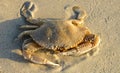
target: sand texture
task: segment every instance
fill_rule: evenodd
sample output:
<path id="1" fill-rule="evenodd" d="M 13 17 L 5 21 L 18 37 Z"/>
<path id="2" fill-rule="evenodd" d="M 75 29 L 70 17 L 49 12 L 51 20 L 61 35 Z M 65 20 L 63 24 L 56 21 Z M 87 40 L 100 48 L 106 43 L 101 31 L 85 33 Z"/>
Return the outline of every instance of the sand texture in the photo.
<path id="1" fill-rule="evenodd" d="M 89 27 L 89 28 L 93 33 L 97 33 L 101 38 L 101 42 L 99 46 L 100 51 L 94 56 L 90 57 L 85 60 L 83 60 L 79 57 L 62 57 L 60 58 L 64 61 L 63 63 L 64 65 L 62 71 L 61 68 L 53 68 L 49 66 L 39 65 L 34 64 L 24 59 L 21 55 L 18 54 L 16 54 L 20 52 L 17 50 L 21 48 L 22 42 L 20 41 L 14 41 L 14 40 L 21 31 L 19 28 L 20 25 L 22 25 L 26 24 L 20 15 L 20 8 L 22 5 L 26 0 L 0 0 L 0 73 L 120 73 L 120 26 L 120 0 L 30 0 L 33 2 L 37 5 L 37 10 L 38 10 L 35 15 L 35 18 L 39 17 L 42 18 L 64 18 L 65 14 L 65 7 L 70 6 L 78 5 L 82 7 L 82 8 L 86 10 L 88 17 L 85 21 L 85 26 Z"/>

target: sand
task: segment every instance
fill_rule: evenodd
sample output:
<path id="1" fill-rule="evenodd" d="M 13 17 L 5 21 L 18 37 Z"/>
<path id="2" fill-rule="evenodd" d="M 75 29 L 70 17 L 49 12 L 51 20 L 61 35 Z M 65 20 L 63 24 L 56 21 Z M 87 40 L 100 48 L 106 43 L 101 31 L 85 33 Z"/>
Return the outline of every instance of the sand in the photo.
<path id="1" fill-rule="evenodd" d="M 30 62 L 24 59 L 21 55 L 17 54 L 16 53 L 16 52 L 19 53 L 19 50 L 21 47 L 22 42 L 18 41 L 17 42 L 15 41 L 14 40 L 21 31 L 19 28 L 20 25 L 25 24 L 25 23 L 20 16 L 19 12 L 21 5 L 27 0 L 0 0 L 0 73 L 52 73 L 50 72 L 59 73 L 120 73 L 120 43 L 120 37 L 119 39 L 120 33 L 120 0 L 30 0 L 33 2 L 37 5 L 38 9 L 38 10 L 35 15 L 37 18 L 37 16 L 43 18 L 63 18 L 65 13 L 65 9 L 63 9 L 67 6 L 76 5 L 78 5 L 85 9 L 87 13 L 88 17 L 85 21 L 85 26 L 89 27 L 90 30 L 94 33 L 95 33 L 99 34 L 101 38 L 101 42 L 99 46 L 100 51 L 94 56 L 92 56 L 88 58 L 85 60 L 81 60 L 81 58 L 79 57 L 65 57 L 61 58 L 64 62 L 64 66 L 62 70 L 60 69 L 62 68 L 53 68 L 42 65 L 37 65 Z"/>

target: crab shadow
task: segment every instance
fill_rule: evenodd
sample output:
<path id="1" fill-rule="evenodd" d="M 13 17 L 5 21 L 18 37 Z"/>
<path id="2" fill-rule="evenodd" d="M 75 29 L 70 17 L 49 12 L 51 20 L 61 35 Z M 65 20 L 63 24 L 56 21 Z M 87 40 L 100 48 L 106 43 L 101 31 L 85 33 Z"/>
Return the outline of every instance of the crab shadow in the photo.
<path id="1" fill-rule="evenodd" d="M 17 36 L 21 31 L 20 29 L 19 31 L 19 27 L 21 24 L 25 24 L 23 20 L 21 19 L 23 18 L 19 18 L 15 19 L 4 21 L 0 23 L 0 58 L 5 58 L 16 61 L 20 62 L 24 62 L 22 63 L 26 62 L 23 58 L 23 57 L 11 51 L 18 49 L 22 48 L 20 47 L 22 44 L 22 42 L 20 41 L 14 41 Z"/>

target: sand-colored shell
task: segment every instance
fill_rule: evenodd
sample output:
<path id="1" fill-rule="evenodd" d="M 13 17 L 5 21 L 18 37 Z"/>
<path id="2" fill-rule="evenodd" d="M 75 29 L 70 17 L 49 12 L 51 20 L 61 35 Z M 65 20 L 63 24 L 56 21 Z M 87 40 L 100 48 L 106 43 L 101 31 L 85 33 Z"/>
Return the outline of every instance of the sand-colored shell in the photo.
<path id="1" fill-rule="evenodd" d="M 88 32 L 89 34 L 89 30 L 87 28 L 80 25 L 76 25 L 71 23 L 71 21 L 64 21 L 60 20 L 62 21 L 58 20 L 60 21 L 56 20 L 58 21 L 48 22 L 47 22 L 39 28 L 33 31 L 30 35 L 33 39 L 33 40 L 39 44 L 40 45 L 46 48 L 50 49 L 53 48 L 51 49 L 59 48 L 63 48 L 68 49 L 74 47 L 80 43 L 80 41 L 81 43 Z"/>
<path id="2" fill-rule="evenodd" d="M 98 45 L 100 41 L 100 37 L 95 34 L 91 33 L 89 29 L 87 27 L 83 26 L 85 18 L 86 18 L 86 12 L 83 10 L 80 11 L 80 7 L 79 6 L 75 6 L 71 8 L 71 10 L 73 13 L 71 16 L 66 19 L 66 18 L 62 20 L 58 19 L 44 19 L 40 18 L 34 19 L 33 16 L 34 11 L 36 6 L 32 3 L 28 1 L 26 2 L 25 2 L 21 8 L 21 16 L 23 16 L 26 20 L 28 22 L 32 24 L 23 25 L 19 28 L 28 29 L 30 29 L 25 31 L 24 31 L 18 35 L 18 39 L 20 39 L 25 36 L 27 35 L 31 37 L 25 39 L 22 46 L 22 50 L 24 58 L 38 64 L 47 64 L 57 66 L 61 66 L 58 64 L 59 62 L 59 57 L 56 55 L 62 55 L 71 56 L 69 55 L 78 56 L 84 54 L 89 53 L 90 55 L 94 53 L 93 49 L 98 46 Z M 55 58 L 56 61 L 54 62 L 51 61 L 47 58 L 48 53 Z M 43 56 L 42 53 L 47 56 L 47 57 Z M 40 55 L 36 54 L 38 53 L 39 50 Z M 56 62 L 57 60 L 57 63 L 54 63 Z M 90 52 L 91 51 L 93 52 Z"/>

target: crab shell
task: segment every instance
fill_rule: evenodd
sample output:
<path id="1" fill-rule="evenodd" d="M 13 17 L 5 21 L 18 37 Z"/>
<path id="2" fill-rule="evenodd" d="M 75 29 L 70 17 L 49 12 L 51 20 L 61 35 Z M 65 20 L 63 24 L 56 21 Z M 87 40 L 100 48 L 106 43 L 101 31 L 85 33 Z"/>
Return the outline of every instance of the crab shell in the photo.
<path id="1" fill-rule="evenodd" d="M 49 21 L 45 23 L 41 26 L 35 30 L 33 30 L 30 34 L 30 35 L 35 42 L 39 45 L 44 47 L 45 48 L 52 49 L 54 50 L 58 48 L 62 48 L 62 49 L 64 48 L 66 50 L 70 48 L 75 47 L 82 42 L 84 38 L 86 35 L 87 34 L 91 33 L 90 32 L 87 27 L 73 23 L 74 20 L 66 20 L 68 21 L 61 20 L 57 20 L 55 21 Z"/>

